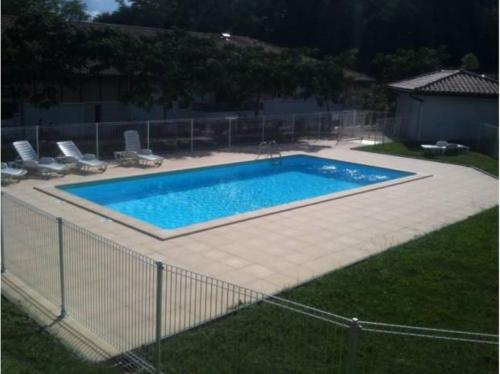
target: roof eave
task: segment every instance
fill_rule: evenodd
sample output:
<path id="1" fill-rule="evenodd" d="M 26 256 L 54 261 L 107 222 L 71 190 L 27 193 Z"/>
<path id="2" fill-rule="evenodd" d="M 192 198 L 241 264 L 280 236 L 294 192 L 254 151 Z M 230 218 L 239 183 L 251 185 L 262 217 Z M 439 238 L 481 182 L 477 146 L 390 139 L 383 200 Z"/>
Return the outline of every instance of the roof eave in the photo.
<path id="1" fill-rule="evenodd" d="M 496 98 L 498 97 L 498 93 L 494 94 L 480 93 L 476 93 L 456 92 L 431 92 L 415 90 L 412 92 L 415 94 L 429 96 L 450 96 L 467 97 L 488 98 Z"/>

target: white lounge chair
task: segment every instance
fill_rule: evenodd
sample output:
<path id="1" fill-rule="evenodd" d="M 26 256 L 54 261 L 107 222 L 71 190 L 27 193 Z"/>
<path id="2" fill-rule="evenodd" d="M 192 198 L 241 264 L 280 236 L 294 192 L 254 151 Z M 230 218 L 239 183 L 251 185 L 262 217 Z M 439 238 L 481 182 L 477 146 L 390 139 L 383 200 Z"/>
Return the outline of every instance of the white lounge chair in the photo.
<path id="1" fill-rule="evenodd" d="M 13 145 L 21 160 L 21 163 L 23 167 L 29 170 L 33 170 L 43 175 L 47 176 L 51 174 L 65 174 L 67 171 L 67 166 L 61 163 L 57 162 L 54 158 L 50 157 L 43 157 L 39 158 L 31 145 L 28 141 L 15 141 Z"/>
<path id="2" fill-rule="evenodd" d="M 95 154 L 82 154 L 78 148 L 73 141 L 62 141 L 57 143 L 59 148 L 68 161 L 75 162 L 80 170 L 84 171 L 88 171 L 92 169 L 96 169 L 97 171 L 104 172 L 107 168 L 108 164 L 107 163 L 96 158 Z"/>
<path id="3" fill-rule="evenodd" d="M 137 158 L 137 161 L 145 165 L 152 164 L 156 166 L 160 166 L 165 158 L 157 155 L 154 155 L 150 149 L 145 149 L 141 148 L 141 145 L 138 132 L 134 130 L 129 130 L 124 132 L 125 144 L 125 154 L 132 155 Z"/>
<path id="4" fill-rule="evenodd" d="M 3 162 L 1 164 L 1 171 L 2 183 L 5 182 L 16 182 L 18 181 L 27 174 L 27 170 L 22 169 L 10 166 L 7 163 Z"/>
<path id="5" fill-rule="evenodd" d="M 468 152 L 470 147 L 455 143 L 450 143 L 446 141 L 440 140 L 442 141 L 437 141 L 435 145 L 428 145 L 424 144 L 420 146 L 426 154 L 445 154 L 448 152 Z"/>
<path id="6" fill-rule="evenodd" d="M 440 154 L 444 154 L 445 150 L 446 150 L 446 146 L 438 145 L 437 144 L 433 145 L 426 144 L 422 144 L 421 147 L 422 149 L 425 154 L 433 155 Z"/>

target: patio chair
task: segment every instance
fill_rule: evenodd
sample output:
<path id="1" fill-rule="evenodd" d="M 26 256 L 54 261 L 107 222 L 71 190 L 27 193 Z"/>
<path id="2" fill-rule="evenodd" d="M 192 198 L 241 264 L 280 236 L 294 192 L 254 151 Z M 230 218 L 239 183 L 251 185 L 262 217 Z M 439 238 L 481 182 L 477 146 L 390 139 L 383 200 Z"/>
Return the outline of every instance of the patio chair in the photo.
<path id="1" fill-rule="evenodd" d="M 95 154 L 82 154 L 78 148 L 73 141 L 61 141 L 56 143 L 60 150 L 68 161 L 76 163 L 78 168 L 83 171 L 89 171 L 94 169 L 100 172 L 104 172 L 107 168 L 108 164 L 107 163 L 96 158 Z"/>
<path id="2" fill-rule="evenodd" d="M 13 145 L 20 158 L 20 162 L 23 167 L 29 170 L 32 170 L 41 174 L 45 176 L 49 176 L 51 174 L 57 174 L 61 175 L 67 173 L 67 166 L 58 162 L 52 157 L 43 157 L 39 158 L 31 145 L 28 141 L 15 141 Z"/>
<path id="3" fill-rule="evenodd" d="M 134 130 L 129 130 L 124 132 L 125 144 L 125 153 L 129 155 L 134 155 L 138 162 L 145 165 L 149 164 L 153 164 L 155 166 L 160 166 L 164 159 L 163 157 L 153 154 L 150 149 L 145 149 L 141 148 L 141 145 L 138 132 Z"/>
<path id="4" fill-rule="evenodd" d="M 440 154 L 444 154 L 445 150 L 446 150 L 446 146 L 435 144 L 436 145 L 422 144 L 421 147 L 424 153 L 424 154 L 433 155 Z"/>
<path id="5" fill-rule="evenodd" d="M 468 152 L 470 147 L 455 143 L 450 143 L 446 141 L 442 140 L 441 141 L 437 141 L 435 145 L 421 145 L 421 147 L 424 151 L 424 153 L 431 154 L 444 154 L 449 153 Z"/>
<path id="6" fill-rule="evenodd" d="M 27 170 L 22 169 L 10 166 L 7 163 L 3 162 L 1 164 L 1 170 L 2 184 L 5 182 L 17 182 L 23 177 L 27 174 Z"/>

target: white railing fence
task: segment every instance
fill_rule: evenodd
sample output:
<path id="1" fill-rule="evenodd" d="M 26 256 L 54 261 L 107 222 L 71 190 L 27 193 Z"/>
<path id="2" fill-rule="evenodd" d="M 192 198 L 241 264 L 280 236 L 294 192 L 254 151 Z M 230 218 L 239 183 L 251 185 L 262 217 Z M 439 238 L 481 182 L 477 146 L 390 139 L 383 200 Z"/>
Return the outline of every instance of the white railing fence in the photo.
<path id="1" fill-rule="evenodd" d="M 378 142 L 384 141 L 384 126 L 389 128 L 390 114 L 383 112 L 351 110 L 344 111 L 281 115 L 271 115 L 251 117 L 197 118 L 145 121 L 89 123 L 57 125 L 2 127 L 2 160 L 13 161 L 17 156 L 11 143 L 18 140 L 29 140 L 41 156 L 58 156 L 57 140 L 73 140 L 84 153 L 93 153 L 104 159 L 113 157 L 113 152 L 123 150 L 124 146 L 123 132 L 127 130 L 135 130 L 139 132 L 143 147 L 151 148 L 155 153 L 164 154 L 177 151 L 190 152 L 248 145 L 257 145 L 265 141 L 273 140 L 279 143 L 291 143 L 305 139 L 337 139 L 335 140 L 358 138 L 371 139 Z"/>
<path id="2" fill-rule="evenodd" d="M 1 263 L 3 276 L 13 275 L 45 299 L 61 307 L 59 319 L 69 315 L 123 353 L 119 361 L 126 366 L 151 372 L 197 372 L 200 367 L 192 367 L 209 347 L 217 346 L 216 360 L 206 360 L 215 366 L 229 363 L 236 373 L 253 368 L 265 372 L 306 372 L 311 369 L 336 373 L 393 372 L 474 372 L 478 367 L 495 369 L 498 364 L 498 335 L 405 326 L 358 320 L 341 316 L 276 296 L 268 295 L 184 269 L 150 259 L 66 220 L 42 211 L 2 191 Z M 173 335 L 194 333 L 198 327 L 210 330 L 191 343 L 200 345 L 178 351 Z M 230 335 L 215 321 L 232 314 L 233 326 Z M 237 340 L 256 342 L 251 351 L 235 346 Z M 262 357 L 270 352 L 273 356 L 271 361 Z"/>

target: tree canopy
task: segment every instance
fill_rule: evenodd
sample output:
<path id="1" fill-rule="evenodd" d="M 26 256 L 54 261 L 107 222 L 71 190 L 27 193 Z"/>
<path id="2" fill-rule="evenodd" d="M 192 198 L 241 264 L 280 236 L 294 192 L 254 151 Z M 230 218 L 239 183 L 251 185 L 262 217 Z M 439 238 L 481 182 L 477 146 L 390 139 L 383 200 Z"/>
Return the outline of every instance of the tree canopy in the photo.
<path id="1" fill-rule="evenodd" d="M 231 32 L 235 34 L 252 36 L 258 39 L 285 46 L 318 48 L 323 54 L 334 55 L 353 48 L 359 51 L 358 68 L 369 72 L 373 58 L 378 54 L 393 54 L 399 49 L 417 49 L 421 47 L 438 48 L 444 45 L 452 59 L 458 61 L 465 53 L 473 52 L 487 70 L 496 71 L 498 64 L 498 2 L 493 0 L 333 0 L 131 0 L 126 3 L 121 0 L 118 10 L 110 14 L 103 14 L 97 18 L 99 21 L 169 28 L 173 27 L 208 32 Z"/>
<path id="2" fill-rule="evenodd" d="M 83 0 L 3 0 L 1 4 L 2 14 L 21 16 L 27 14 L 32 14 L 34 13 L 48 15 L 48 14 L 57 15 L 69 21 L 84 21 L 90 18 L 86 11 L 87 7 Z"/>
<path id="3" fill-rule="evenodd" d="M 297 50 L 285 49 L 281 52 L 271 52 L 255 46 L 241 47 L 223 43 L 216 43 L 214 39 L 198 36 L 177 29 L 161 31 L 147 38 L 126 34 L 109 27 L 82 27 L 65 21 L 64 16 L 57 9 L 32 7 L 30 11 L 18 17 L 13 26 L 7 28 L 2 35 L 2 83 L 5 95 L 19 102 L 28 101 L 37 105 L 48 107 L 59 102 L 61 87 L 73 87 L 83 80 L 112 69 L 127 81 L 127 89 L 121 100 L 145 107 L 149 107 L 156 104 L 169 106 L 176 102 L 190 105 L 196 97 L 211 96 L 222 102 L 237 104 L 248 102 L 259 103 L 266 96 L 286 96 L 315 97 L 320 101 L 328 103 L 334 100 L 341 90 L 344 78 L 342 70 L 334 58 L 314 59 Z"/>
<path id="4" fill-rule="evenodd" d="M 417 49 L 398 49 L 396 52 L 388 54 L 377 54 L 373 61 L 373 68 L 374 72 L 381 80 L 385 82 L 402 79 L 423 73 L 440 69 L 448 65 L 449 55 L 445 47 L 435 48 L 422 47 Z"/>

